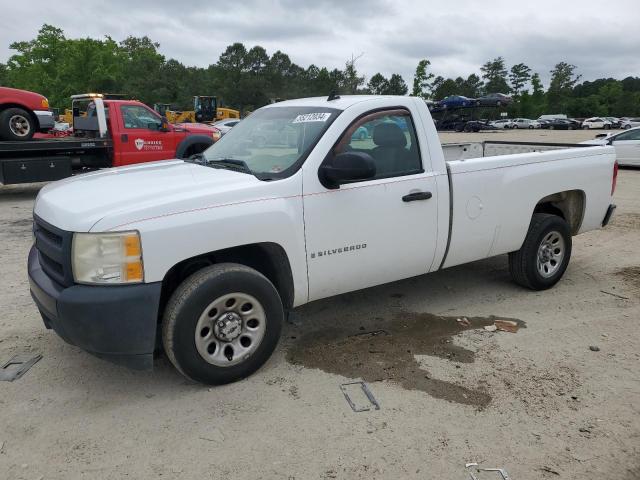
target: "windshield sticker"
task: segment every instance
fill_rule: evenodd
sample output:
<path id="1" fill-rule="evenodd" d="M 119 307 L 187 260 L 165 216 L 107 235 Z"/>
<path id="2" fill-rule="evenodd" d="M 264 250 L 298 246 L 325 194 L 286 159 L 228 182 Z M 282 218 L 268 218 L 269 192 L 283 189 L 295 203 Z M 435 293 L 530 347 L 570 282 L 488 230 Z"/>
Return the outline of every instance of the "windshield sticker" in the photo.
<path id="1" fill-rule="evenodd" d="M 317 113 L 311 113 L 298 115 L 292 122 L 294 124 L 298 123 L 319 122 L 326 122 L 330 117 L 332 113 L 326 112 L 319 112 Z"/>

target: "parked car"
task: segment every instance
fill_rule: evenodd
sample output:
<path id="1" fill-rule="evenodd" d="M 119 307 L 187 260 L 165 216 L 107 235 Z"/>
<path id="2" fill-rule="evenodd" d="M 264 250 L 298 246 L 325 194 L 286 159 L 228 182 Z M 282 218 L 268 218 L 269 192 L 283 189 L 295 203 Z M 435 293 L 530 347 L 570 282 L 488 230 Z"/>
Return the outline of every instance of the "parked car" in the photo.
<path id="1" fill-rule="evenodd" d="M 566 114 L 545 114 L 540 116 L 539 115 L 538 121 L 547 120 L 566 119 L 568 118 Z"/>
<path id="2" fill-rule="evenodd" d="M 221 135 L 225 135 L 227 133 L 236 125 L 240 122 L 240 119 L 224 119 L 213 123 L 213 126 L 220 130 Z"/>
<path id="3" fill-rule="evenodd" d="M 611 128 L 621 128 L 621 123 L 622 123 L 620 119 L 615 117 L 604 117 L 604 119 L 610 122 L 611 126 Z"/>
<path id="4" fill-rule="evenodd" d="M 617 166 L 613 147 L 597 147 L 539 151 L 541 146 L 517 144 L 518 153 L 484 157 L 484 149 L 457 145 L 443 149 L 425 103 L 416 97 L 344 96 L 340 98 L 293 100 L 272 104 L 255 111 L 197 159 L 168 161 L 88 173 L 50 184 L 40 190 L 33 208 L 34 240 L 27 262 L 31 295 L 45 323 L 67 341 L 100 357 L 133 367 L 151 369 L 158 339 L 178 372 L 195 381 L 216 385 L 241 380 L 262 367 L 277 346 L 287 312 L 309 302 L 507 253 L 512 277 L 520 286 L 537 291 L 551 288 L 563 277 L 570 260 L 573 235 L 605 227 L 613 214 Z M 246 148 L 254 131 L 270 131 L 275 121 L 292 128 L 298 148 Z M 351 143 L 351 133 L 362 125 L 399 115 L 411 126 L 408 136 L 394 122 L 376 124 L 371 144 Z M 468 162 L 451 155 L 474 151 L 480 157 Z"/>
<path id="5" fill-rule="evenodd" d="M 446 97 L 437 104 L 439 107 L 447 109 L 454 108 L 462 107 L 466 107 L 474 105 L 475 100 L 464 96 L 455 95 L 451 95 Z"/>
<path id="6" fill-rule="evenodd" d="M 611 145 L 615 147 L 617 162 L 622 166 L 640 166 L 640 125 L 617 133 L 598 134 L 595 139 L 582 142 L 582 144 L 599 145 Z"/>
<path id="7" fill-rule="evenodd" d="M 459 131 L 468 132 L 477 132 L 487 130 L 494 130 L 495 128 L 490 122 L 478 120 L 471 120 L 464 123 Z"/>
<path id="8" fill-rule="evenodd" d="M 558 130 L 574 130 L 580 128 L 580 124 L 575 122 L 568 119 L 562 119 L 558 118 L 558 119 L 543 121 L 545 122 L 540 124 L 542 129 Z"/>
<path id="9" fill-rule="evenodd" d="M 17 141 L 30 140 L 36 132 L 47 132 L 55 126 L 55 119 L 47 98 L 40 94 L 24 90 L 5 87 L 0 87 L 0 140 Z"/>
<path id="10" fill-rule="evenodd" d="M 489 123 L 493 128 L 500 129 L 509 129 L 513 128 L 513 120 L 511 119 L 499 119 L 501 120 L 497 120 L 489 122 Z"/>
<path id="11" fill-rule="evenodd" d="M 611 122 L 602 117 L 592 117 L 585 119 L 582 123 L 582 129 L 611 129 Z"/>
<path id="12" fill-rule="evenodd" d="M 630 119 L 623 120 L 621 123 L 621 128 L 626 129 L 628 129 L 640 126 L 640 118 L 628 118 Z"/>
<path id="13" fill-rule="evenodd" d="M 505 94 L 499 93 L 491 93 L 478 98 L 474 101 L 477 106 L 496 106 L 498 107 L 503 106 L 507 106 L 513 102 L 513 98 Z"/>
<path id="14" fill-rule="evenodd" d="M 517 118 L 512 120 L 512 124 L 511 128 L 518 129 L 531 129 L 540 128 L 541 124 L 537 120 L 533 120 L 524 118 Z"/>

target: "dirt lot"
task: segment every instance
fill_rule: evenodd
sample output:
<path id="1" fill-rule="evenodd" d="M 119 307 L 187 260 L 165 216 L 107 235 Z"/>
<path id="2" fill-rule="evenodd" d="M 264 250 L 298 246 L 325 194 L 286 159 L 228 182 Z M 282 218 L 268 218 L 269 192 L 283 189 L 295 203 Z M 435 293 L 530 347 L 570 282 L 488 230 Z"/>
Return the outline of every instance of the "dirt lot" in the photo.
<path id="1" fill-rule="evenodd" d="M 22 352 L 42 353 L 43 357 L 24 377 L 12 383 L 0 382 L 0 479 L 191 479 L 195 478 L 370 479 L 466 479 L 465 462 L 479 462 L 485 467 L 506 467 L 512 479 L 640 479 L 640 241 L 640 170 L 622 170 L 616 198 L 619 208 L 614 223 L 606 229 L 574 238 L 574 256 L 564 279 L 551 291 L 534 293 L 511 284 L 504 256 L 307 305 L 296 312 L 274 357 L 252 378 L 226 387 L 210 388 L 192 384 L 179 376 L 163 357 L 158 359 L 153 373 L 131 371 L 101 361 L 69 345 L 44 328 L 28 292 L 25 263 L 31 241 L 30 214 L 39 186 L 0 187 L 0 257 L 3 267 L 3 285 L 0 295 L 0 361 Z M 443 134 L 443 140 L 492 139 L 575 141 L 593 137 L 593 132 L 516 132 L 477 134 Z M 382 407 L 378 411 L 353 413 L 338 386 L 355 378 L 364 378 Z M 517 320 L 517 333 L 484 331 L 496 318 Z M 486 473 L 481 479 L 499 478 Z"/>

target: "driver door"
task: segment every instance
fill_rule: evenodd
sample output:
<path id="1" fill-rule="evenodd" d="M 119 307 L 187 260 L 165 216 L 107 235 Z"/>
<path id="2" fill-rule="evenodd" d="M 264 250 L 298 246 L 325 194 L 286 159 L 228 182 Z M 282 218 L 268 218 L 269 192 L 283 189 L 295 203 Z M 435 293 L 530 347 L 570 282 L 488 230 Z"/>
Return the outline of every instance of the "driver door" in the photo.
<path id="1" fill-rule="evenodd" d="M 304 215 L 310 301 L 425 273 L 430 270 L 435 253 L 437 238 L 437 194 L 435 177 L 429 166 L 426 172 L 424 165 L 430 165 L 427 148 L 419 146 L 413 117 L 408 109 L 398 108 L 371 112 L 359 118 L 347 128 L 329 154 L 334 155 L 349 151 L 365 152 L 373 158 L 377 172 L 374 178 L 342 184 L 339 188 L 309 187 L 304 196 Z"/>
<path id="2" fill-rule="evenodd" d="M 175 155 L 175 135 L 170 131 L 161 131 L 162 119 L 157 113 L 141 105 L 125 105 L 120 106 L 122 128 L 120 138 L 114 138 L 114 142 L 119 142 L 120 159 L 118 165 L 126 165 L 160 160 L 173 159 Z"/>

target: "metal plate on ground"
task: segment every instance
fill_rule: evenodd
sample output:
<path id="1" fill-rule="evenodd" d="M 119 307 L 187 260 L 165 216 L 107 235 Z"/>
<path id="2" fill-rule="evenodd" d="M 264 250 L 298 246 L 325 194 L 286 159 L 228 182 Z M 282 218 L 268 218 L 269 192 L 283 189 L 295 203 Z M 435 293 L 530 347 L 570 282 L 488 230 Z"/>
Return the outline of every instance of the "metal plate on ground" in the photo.
<path id="1" fill-rule="evenodd" d="M 357 381 L 340 385 L 340 388 L 347 401 L 354 412 L 360 412 L 380 409 L 380 405 L 371 392 L 366 384 L 362 381 Z"/>
<path id="2" fill-rule="evenodd" d="M 20 378 L 36 363 L 42 358 L 42 355 L 18 354 L 13 357 L 0 367 L 0 381 L 12 381 Z"/>

